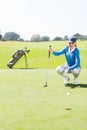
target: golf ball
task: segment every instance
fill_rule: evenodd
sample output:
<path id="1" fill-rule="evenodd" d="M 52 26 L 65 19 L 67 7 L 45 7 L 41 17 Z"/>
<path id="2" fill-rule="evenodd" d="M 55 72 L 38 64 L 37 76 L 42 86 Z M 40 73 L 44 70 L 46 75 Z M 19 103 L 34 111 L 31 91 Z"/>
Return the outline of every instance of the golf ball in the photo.
<path id="1" fill-rule="evenodd" d="M 70 93 L 68 91 L 67 96 L 70 96 Z"/>

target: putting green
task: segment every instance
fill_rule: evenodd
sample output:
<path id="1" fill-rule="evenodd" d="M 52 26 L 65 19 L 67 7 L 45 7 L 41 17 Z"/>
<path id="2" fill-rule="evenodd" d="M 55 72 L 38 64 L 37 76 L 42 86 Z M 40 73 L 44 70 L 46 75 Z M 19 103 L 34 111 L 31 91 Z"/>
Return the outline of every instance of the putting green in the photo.
<path id="1" fill-rule="evenodd" d="M 87 80 L 86 78 L 87 70 L 85 69 L 82 70 L 80 75 L 79 78 L 80 85 L 74 88 L 72 88 L 72 84 L 66 87 L 63 84 L 63 78 L 60 76 L 56 74 L 55 69 L 49 69 L 48 82 L 48 87 L 43 87 L 46 81 L 46 69 L 1 69 L 0 72 L 0 129 L 3 130 L 54 130 L 59 130 L 57 129 L 64 130 L 86 130 L 87 128 Z M 70 75 L 70 83 L 74 82 L 73 81 L 73 77 L 74 76 Z M 70 93 L 70 96 L 67 96 L 67 93 Z M 66 110 L 66 108 L 70 108 L 70 110 Z"/>

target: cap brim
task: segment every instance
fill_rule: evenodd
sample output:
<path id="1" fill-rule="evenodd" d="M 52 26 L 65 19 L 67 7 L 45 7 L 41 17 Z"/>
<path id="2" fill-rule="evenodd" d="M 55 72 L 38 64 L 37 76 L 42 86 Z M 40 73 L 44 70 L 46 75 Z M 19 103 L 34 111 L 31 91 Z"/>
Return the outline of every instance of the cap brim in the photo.
<path id="1" fill-rule="evenodd" d="M 69 40 L 68 43 L 73 43 L 73 41 Z"/>

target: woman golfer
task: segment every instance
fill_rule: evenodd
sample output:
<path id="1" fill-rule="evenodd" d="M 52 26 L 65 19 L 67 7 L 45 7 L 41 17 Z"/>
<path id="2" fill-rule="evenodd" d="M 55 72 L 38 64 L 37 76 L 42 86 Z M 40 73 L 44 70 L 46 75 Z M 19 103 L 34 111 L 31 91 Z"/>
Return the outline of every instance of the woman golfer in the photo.
<path id="1" fill-rule="evenodd" d="M 68 40 L 68 44 L 70 45 L 68 45 L 63 49 L 58 52 L 56 52 L 50 47 L 48 51 L 50 52 L 55 56 L 59 56 L 63 54 L 65 55 L 66 60 L 66 64 L 61 66 L 58 66 L 56 69 L 57 73 L 63 76 L 64 78 L 64 84 L 67 85 L 70 79 L 67 74 L 68 73 L 72 73 L 74 77 L 74 85 L 78 85 L 79 84 L 78 81 L 78 77 L 80 73 L 81 69 L 80 64 L 80 56 L 79 51 L 76 45 L 76 38 L 72 37 Z"/>

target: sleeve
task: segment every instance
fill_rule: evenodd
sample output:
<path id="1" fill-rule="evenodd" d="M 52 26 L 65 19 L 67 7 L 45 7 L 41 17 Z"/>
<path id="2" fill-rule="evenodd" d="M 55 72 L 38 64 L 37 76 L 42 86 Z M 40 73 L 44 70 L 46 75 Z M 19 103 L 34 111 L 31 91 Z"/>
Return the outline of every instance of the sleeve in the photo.
<path id="1" fill-rule="evenodd" d="M 53 51 L 53 53 L 51 53 L 55 56 L 61 56 L 59 55 L 65 54 L 65 52 L 67 48 L 66 46 L 65 48 L 59 51 L 60 52 Z"/>
<path id="2" fill-rule="evenodd" d="M 80 67 L 80 56 L 79 51 L 80 50 L 76 49 L 75 54 L 75 64 L 73 66 L 69 67 L 70 71 L 72 69 L 78 68 L 76 67 Z"/>

